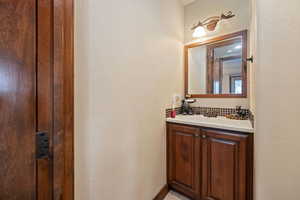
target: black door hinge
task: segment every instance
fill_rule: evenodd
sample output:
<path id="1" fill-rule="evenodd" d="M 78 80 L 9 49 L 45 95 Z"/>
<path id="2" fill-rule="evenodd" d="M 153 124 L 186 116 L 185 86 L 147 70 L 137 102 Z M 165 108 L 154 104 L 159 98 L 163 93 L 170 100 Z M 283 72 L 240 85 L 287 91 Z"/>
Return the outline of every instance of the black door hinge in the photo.
<path id="1" fill-rule="evenodd" d="M 49 157 L 49 137 L 47 133 L 45 132 L 38 132 L 36 135 L 36 159 L 50 158 Z"/>
<path id="2" fill-rule="evenodd" d="M 247 57 L 246 61 L 249 62 L 253 63 L 254 61 L 254 57 L 252 56 L 248 58 Z"/>

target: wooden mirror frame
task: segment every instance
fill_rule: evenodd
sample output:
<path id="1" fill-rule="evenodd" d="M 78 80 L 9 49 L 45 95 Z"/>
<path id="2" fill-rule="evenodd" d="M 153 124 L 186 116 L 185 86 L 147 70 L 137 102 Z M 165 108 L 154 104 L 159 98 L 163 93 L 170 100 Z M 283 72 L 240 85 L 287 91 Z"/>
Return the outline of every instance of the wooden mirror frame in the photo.
<path id="1" fill-rule="evenodd" d="M 248 83 L 247 72 L 247 64 L 248 44 L 248 40 L 247 36 L 248 34 L 248 30 L 245 30 L 241 31 L 225 35 L 214 38 L 201 42 L 190 44 L 185 46 L 184 49 L 184 53 L 185 63 L 184 61 L 185 69 L 185 96 L 188 98 L 247 98 L 247 87 Z M 188 91 L 188 86 L 189 80 L 188 82 L 189 75 L 188 77 L 189 64 L 188 60 L 189 56 L 189 49 L 192 48 L 199 47 L 197 46 L 209 45 L 226 40 L 233 39 L 239 36 L 243 37 L 242 38 L 243 47 L 242 50 L 242 72 L 243 88 L 242 94 L 189 94 Z"/>

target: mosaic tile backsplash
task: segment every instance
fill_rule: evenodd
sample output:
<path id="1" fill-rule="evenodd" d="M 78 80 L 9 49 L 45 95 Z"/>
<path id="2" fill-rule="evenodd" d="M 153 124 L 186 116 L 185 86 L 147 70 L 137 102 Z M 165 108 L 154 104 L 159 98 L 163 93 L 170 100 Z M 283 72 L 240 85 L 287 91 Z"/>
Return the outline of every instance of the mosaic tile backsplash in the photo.
<path id="1" fill-rule="evenodd" d="M 224 116 L 237 113 L 235 108 L 221 108 L 203 107 L 192 107 L 194 114 L 199 115 L 203 115 L 207 113 L 211 113 L 211 112 L 215 113 L 219 116 Z M 250 110 L 248 109 L 241 109 L 247 113 L 248 120 L 249 119 L 251 121 L 253 128 L 254 126 L 254 116 Z M 166 117 L 170 117 L 172 109 L 166 109 Z M 177 114 L 181 114 L 181 107 L 177 107 L 176 109 L 175 107 L 176 113 Z"/>

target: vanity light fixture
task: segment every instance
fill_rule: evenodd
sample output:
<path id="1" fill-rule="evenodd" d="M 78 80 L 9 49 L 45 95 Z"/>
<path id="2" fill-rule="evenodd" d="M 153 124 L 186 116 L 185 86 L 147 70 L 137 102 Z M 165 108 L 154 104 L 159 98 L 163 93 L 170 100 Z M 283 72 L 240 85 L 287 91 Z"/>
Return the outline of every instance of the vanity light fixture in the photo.
<path id="1" fill-rule="evenodd" d="M 198 24 L 191 28 L 193 29 L 190 29 L 194 31 L 193 36 L 197 38 L 202 37 L 206 35 L 206 30 L 210 31 L 214 31 L 215 30 L 218 23 L 222 20 L 224 20 L 232 18 L 235 16 L 232 11 L 227 12 L 220 15 L 222 16 L 216 16 L 210 17 L 202 21 L 199 21 Z"/>
<path id="2" fill-rule="evenodd" d="M 198 26 L 194 31 L 193 36 L 194 38 L 198 38 L 202 37 L 206 35 L 206 32 L 203 26 Z"/>

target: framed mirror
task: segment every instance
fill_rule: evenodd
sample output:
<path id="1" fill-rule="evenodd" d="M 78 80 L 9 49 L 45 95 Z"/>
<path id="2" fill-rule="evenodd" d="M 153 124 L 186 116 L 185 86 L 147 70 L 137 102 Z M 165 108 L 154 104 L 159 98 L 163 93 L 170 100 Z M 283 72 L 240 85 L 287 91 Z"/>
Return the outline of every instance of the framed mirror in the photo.
<path id="1" fill-rule="evenodd" d="M 214 38 L 204 42 L 201 42 L 185 46 L 185 91 L 186 97 L 197 98 L 247 98 L 247 30 L 242 31 Z"/>

